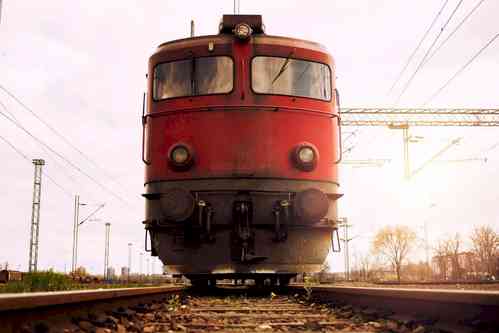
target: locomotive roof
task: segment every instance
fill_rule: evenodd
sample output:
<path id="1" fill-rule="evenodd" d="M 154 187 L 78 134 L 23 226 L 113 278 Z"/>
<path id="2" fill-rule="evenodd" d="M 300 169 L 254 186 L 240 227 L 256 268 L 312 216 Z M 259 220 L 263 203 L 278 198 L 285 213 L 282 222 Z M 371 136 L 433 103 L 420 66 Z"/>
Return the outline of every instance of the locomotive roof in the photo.
<path id="1" fill-rule="evenodd" d="M 222 44 L 228 44 L 233 42 L 234 36 L 231 34 L 220 34 L 216 35 L 209 35 L 194 37 L 179 39 L 163 43 L 158 46 L 156 53 L 199 46 L 211 42 Z M 328 53 L 326 47 L 321 44 L 307 40 L 281 36 L 275 36 L 263 34 L 256 34 L 252 36 L 250 43 L 257 44 L 277 45 L 303 48 L 321 52 Z"/>

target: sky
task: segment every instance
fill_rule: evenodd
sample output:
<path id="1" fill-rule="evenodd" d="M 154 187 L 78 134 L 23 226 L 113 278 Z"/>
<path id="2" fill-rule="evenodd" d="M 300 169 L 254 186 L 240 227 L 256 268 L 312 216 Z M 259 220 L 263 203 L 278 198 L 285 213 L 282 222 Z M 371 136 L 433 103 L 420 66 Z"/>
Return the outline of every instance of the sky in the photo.
<path id="1" fill-rule="evenodd" d="M 61 139 L 0 89 L 0 111 L 11 114 L 27 129 L 69 160 L 74 168 L 42 147 L 0 115 L 0 135 L 12 143 L 29 158 L 45 158 L 40 222 L 39 269 L 70 270 L 71 259 L 74 193 L 81 195 L 81 217 L 86 216 L 102 203 L 106 206 L 80 228 L 79 263 L 94 273 L 102 273 L 104 261 L 104 223 L 111 222 L 110 263 L 117 268 L 127 265 L 128 243 L 132 243 L 132 271 L 139 271 L 140 253 L 144 251 L 143 208 L 143 167 L 140 157 L 141 133 L 140 116 L 148 58 L 160 43 L 189 36 L 190 19 L 196 21 L 196 35 L 215 34 L 222 14 L 233 12 L 233 1 L 142 1 L 120 0 L 68 2 L 61 0 L 30 1 L 26 0 L 4 0 L 0 25 L 0 83 L 66 139 Z M 312 40 L 324 44 L 336 60 L 336 74 L 343 107 L 419 107 L 485 44 L 499 32 L 499 1 L 486 0 L 457 32 L 418 73 L 397 105 L 396 98 L 404 84 L 459 1 L 450 0 L 396 88 L 389 94 L 390 88 L 443 2 L 434 0 L 406 1 L 395 0 L 317 1 L 242 1 L 240 8 L 241 14 L 262 14 L 267 33 Z M 476 158 L 482 160 L 454 163 L 432 163 L 408 183 L 402 179 L 402 132 L 381 127 L 344 128 L 344 133 L 353 133 L 347 145 L 355 147 L 344 159 L 386 158 L 389 162 L 379 168 L 340 167 L 341 192 L 345 194 L 340 203 L 340 215 L 349 218 L 355 238 L 350 244 L 355 253 L 368 253 L 373 235 L 383 225 L 406 224 L 423 237 L 422 227 L 426 222 L 431 243 L 458 232 L 466 239 L 474 226 L 488 224 L 498 230 L 499 174 L 499 132 L 497 128 L 411 127 L 411 135 L 423 137 L 420 142 L 411 144 L 411 167 L 415 169 L 453 139 L 462 137 L 461 143 L 448 150 L 438 159 L 449 160 Z M 0 175 L 0 263 L 8 262 L 12 268 L 27 270 L 33 184 L 33 165 L 0 139 L 1 170 Z M 499 40 L 496 40 L 428 106 L 435 107 L 455 107 L 498 108 Z M 464 0 L 442 34 L 443 39 L 479 0 Z M 344 267 L 341 254 L 329 258 L 334 271 Z M 160 262 L 151 258 L 156 272 L 160 270 Z M 143 272 L 148 271 L 143 258 Z M 47 175 L 59 185 L 49 182 Z"/>

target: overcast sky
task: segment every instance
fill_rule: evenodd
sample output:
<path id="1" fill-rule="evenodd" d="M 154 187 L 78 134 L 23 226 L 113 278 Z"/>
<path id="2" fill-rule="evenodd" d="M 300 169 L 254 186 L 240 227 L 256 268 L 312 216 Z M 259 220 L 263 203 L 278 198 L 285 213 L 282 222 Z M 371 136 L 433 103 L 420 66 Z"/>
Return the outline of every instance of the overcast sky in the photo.
<path id="1" fill-rule="evenodd" d="M 44 177 L 41 208 L 39 268 L 70 269 L 74 194 L 79 192 L 82 201 L 89 204 L 80 210 L 84 217 L 100 203 L 107 204 L 96 216 L 101 220 L 89 222 L 81 227 L 79 263 L 95 273 L 103 272 L 104 222 L 111 222 L 111 264 L 117 268 L 127 264 L 127 242 L 134 243 L 132 271 L 138 271 L 139 254 L 143 249 L 143 167 L 140 157 L 140 112 L 148 58 L 160 43 L 188 36 L 190 19 L 196 20 L 196 34 L 215 34 L 222 14 L 232 12 L 233 1 L 146 1 L 118 0 L 69 2 L 61 0 L 4 0 L 0 28 L 0 82 L 94 162 L 89 161 L 40 123 L 4 92 L 0 91 L 0 102 L 28 129 L 101 185 L 94 182 L 40 146 L 0 115 L 0 135 L 14 144 L 30 158 L 45 158 L 45 172 L 63 187 L 63 191 Z M 446 152 L 440 160 L 486 158 L 488 162 L 435 163 L 424 170 L 410 183 L 402 181 L 402 133 L 393 129 L 367 128 L 343 128 L 347 133 L 356 130 L 348 143 L 355 147 L 346 159 L 384 158 L 391 161 L 381 168 L 363 168 L 341 167 L 341 216 L 348 216 L 353 225 L 352 234 L 359 236 L 351 243 L 357 252 L 367 252 L 370 238 L 380 226 L 399 223 L 411 225 L 422 238 L 422 225 L 427 220 L 432 242 L 456 232 L 466 236 L 474 225 L 488 224 L 498 229 L 499 175 L 499 132 L 497 128 L 412 128 L 412 134 L 424 137 L 423 142 L 411 145 L 411 161 L 414 169 L 453 139 L 463 137 L 462 143 Z M 393 106 L 397 95 L 459 0 L 450 0 L 401 82 L 390 95 L 388 90 L 444 1 L 433 0 L 407 1 L 398 0 L 314 1 L 242 1 L 241 14 L 263 14 L 267 33 L 313 40 L 324 44 L 336 59 L 338 83 L 343 106 Z M 9 262 L 13 268 L 27 269 L 33 180 L 33 166 L 0 139 L 1 170 L 0 175 L 0 263 Z M 400 102 L 399 106 L 420 106 L 473 55 L 499 32 L 499 1 L 489 0 L 484 2 L 455 35 L 420 71 Z M 441 107 L 498 107 L 499 65 L 499 40 L 496 40 L 429 105 Z M 446 36 L 479 0 L 464 0 L 442 35 Z M 341 257 L 332 257 L 333 269 L 343 268 Z M 112 195 L 101 187 L 111 188 Z"/>

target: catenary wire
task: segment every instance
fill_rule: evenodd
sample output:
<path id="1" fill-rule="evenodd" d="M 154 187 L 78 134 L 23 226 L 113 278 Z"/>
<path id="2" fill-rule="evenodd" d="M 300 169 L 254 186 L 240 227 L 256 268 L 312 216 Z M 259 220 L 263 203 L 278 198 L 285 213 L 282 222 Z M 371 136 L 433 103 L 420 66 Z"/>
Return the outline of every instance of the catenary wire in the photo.
<path id="1" fill-rule="evenodd" d="M 103 173 L 108 180 L 112 181 L 124 188 L 124 186 L 115 180 L 113 178 L 108 171 L 101 166 L 87 155 L 81 150 L 77 147 L 65 136 L 52 126 L 35 112 L 33 109 L 28 106 L 19 98 L 7 88 L 0 83 L 0 90 L 2 90 L 28 112 L 45 126 L 52 132 L 69 146 L 77 152 L 86 160 Z"/>
<path id="2" fill-rule="evenodd" d="M 428 63 L 441 48 L 450 40 L 453 36 L 463 25 L 472 15 L 482 4 L 486 0 L 480 0 L 465 16 L 454 29 L 435 49 L 427 58 L 425 62 L 426 63 Z"/>
<path id="3" fill-rule="evenodd" d="M 484 51 L 499 37 L 499 34 L 496 34 L 493 38 L 488 41 L 478 52 L 474 54 L 472 58 L 465 63 L 461 68 L 434 93 L 427 99 L 423 105 L 425 106 L 428 104 L 435 98 L 454 80 Z"/>
<path id="4" fill-rule="evenodd" d="M 411 54 L 405 64 L 401 71 L 399 73 L 396 79 L 390 88 L 388 92 L 388 94 L 392 94 L 391 93 L 400 80 L 414 57 L 431 30 L 437 21 L 447 4 L 449 0 L 445 0 L 442 6 L 436 15 L 420 40 L 416 47 Z"/>
<path id="5" fill-rule="evenodd" d="M 435 45 L 445 29 L 461 5 L 464 0 L 460 0 L 457 4 L 452 12 L 449 17 L 441 28 L 439 32 L 436 36 L 432 43 L 419 63 L 415 70 L 406 83 L 397 98 L 395 104 L 398 104 L 400 100 L 405 93 L 407 91 L 413 80 L 424 65 L 429 54 L 432 50 Z"/>
<path id="6" fill-rule="evenodd" d="M 24 132 L 34 140 L 64 161 L 69 165 L 80 173 L 85 176 L 105 191 L 113 196 L 124 204 L 128 205 L 129 203 L 119 195 L 114 192 L 101 183 L 96 179 L 84 171 L 79 167 L 63 155 L 54 149 L 46 143 L 34 135 L 28 130 L 19 123 L 7 116 L 4 112 L 0 111 L 0 115 L 4 116 L 8 120 Z"/>
<path id="7" fill-rule="evenodd" d="M 6 105 L 0 100 L 0 106 L 2 106 L 2 107 L 6 113 L 8 113 L 10 116 L 11 117 L 15 120 L 17 121 L 16 117 L 14 115 L 11 111 L 7 109 Z"/>
<path id="8" fill-rule="evenodd" d="M 0 139 L 2 140 L 16 152 L 16 153 L 29 162 L 31 162 L 31 159 L 19 149 L 11 142 L 4 137 L 0 135 Z M 72 194 L 65 188 L 52 178 L 49 174 L 44 171 L 42 171 L 43 175 L 48 179 L 61 190 L 65 194 L 69 197 L 72 198 Z"/>

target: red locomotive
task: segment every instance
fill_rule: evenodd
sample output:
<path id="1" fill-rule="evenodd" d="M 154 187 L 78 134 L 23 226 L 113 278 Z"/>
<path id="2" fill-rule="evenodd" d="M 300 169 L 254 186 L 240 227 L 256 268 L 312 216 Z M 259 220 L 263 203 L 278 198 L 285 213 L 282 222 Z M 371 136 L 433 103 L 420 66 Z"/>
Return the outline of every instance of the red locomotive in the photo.
<path id="1" fill-rule="evenodd" d="M 169 272 L 184 275 L 196 284 L 223 278 L 252 278 L 258 283 L 267 278 L 284 285 L 298 272 L 317 272 L 337 239 L 333 238 L 337 218 L 338 180 L 337 167 L 341 156 L 338 94 L 335 88 L 334 62 L 323 46 L 309 41 L 265 35 L 260 15 L 224 15 L 217 35 L 187 38 L 161 44 L 149 60 L 147 106 L 143 118 L 143 160 L 145 164 L 146 242 L 153 256 L 159 256 Z"/>

